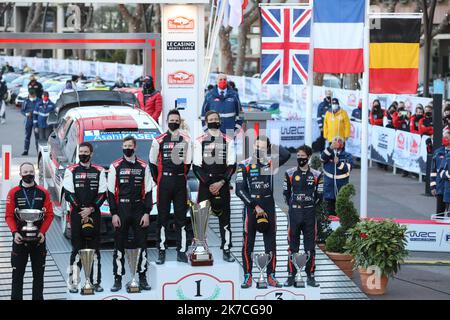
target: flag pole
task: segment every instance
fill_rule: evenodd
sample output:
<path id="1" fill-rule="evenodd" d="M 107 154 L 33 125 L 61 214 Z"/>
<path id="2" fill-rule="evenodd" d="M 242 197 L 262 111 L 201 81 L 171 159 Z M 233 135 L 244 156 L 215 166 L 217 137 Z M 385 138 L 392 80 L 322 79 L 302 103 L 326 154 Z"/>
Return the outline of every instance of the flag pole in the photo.
<path id="1" fill-rule="evenodd" d="M 309 55 L 308 78 L 307 84 L 308 90 L 307 95 L 305 119 L 305 144 L 312 147 L 312 122 L 313 96 L 314 78 L 313 65 L 314 56 L 313 51 L 313 20 L 314 16 L 312 10 L 311 15 L 310 26 L 311 24 Z M 310 7 L 313 11 L 313 4 L 310 4 Z"/>
<path id="2" fill-rule="evenodd" d="M 368 194 L 368 136 L 369 114 L 369 67 L 370 59 L 369 61 L 370 38 L 370 21 L 369 17 L 370 7 L 370 0 L 365 0 L 365 12 L 364 35 L 364 68 L 362 92 L 362 101 L 361 144 L 361 175 L 360 198 L 360 218 L 363 219 L 367 218 L 367 210 L 368 206 L 367 202 Z"/>

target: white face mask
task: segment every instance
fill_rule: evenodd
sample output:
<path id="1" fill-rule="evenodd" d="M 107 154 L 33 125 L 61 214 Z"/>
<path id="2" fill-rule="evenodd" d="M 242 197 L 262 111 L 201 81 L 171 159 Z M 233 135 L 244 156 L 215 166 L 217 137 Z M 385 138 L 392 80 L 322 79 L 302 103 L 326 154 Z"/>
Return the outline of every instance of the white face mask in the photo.
<path id="1" fill-rule="evenodd" d="M 337 104 L 332 104 L 332 109 L 333 111 L 337 111 L 339 109 L 339 105 Z"/>
<path id="2" fill-rule="evenodd" d="M 29 100 L 31 101 L 35 101 L 36 100 L 35 96 L 34 98 L 30 97 Z"/>

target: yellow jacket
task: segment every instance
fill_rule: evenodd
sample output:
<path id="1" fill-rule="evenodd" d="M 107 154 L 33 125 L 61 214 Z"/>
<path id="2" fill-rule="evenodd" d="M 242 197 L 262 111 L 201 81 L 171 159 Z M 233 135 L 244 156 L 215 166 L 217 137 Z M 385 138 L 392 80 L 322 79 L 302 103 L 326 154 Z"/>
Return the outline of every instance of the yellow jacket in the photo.
<path id="1" fill-rule="evenodd" d="M 344 109 L 339 109 L 335 114 L 331 110 L 327 112 L 325 116 L 323 129 L 324 131 L 324 138 L 331 142 L 335 136 L 340 136 L 346 140 L 350 135 L 350 121 L 347 113 Z"/>

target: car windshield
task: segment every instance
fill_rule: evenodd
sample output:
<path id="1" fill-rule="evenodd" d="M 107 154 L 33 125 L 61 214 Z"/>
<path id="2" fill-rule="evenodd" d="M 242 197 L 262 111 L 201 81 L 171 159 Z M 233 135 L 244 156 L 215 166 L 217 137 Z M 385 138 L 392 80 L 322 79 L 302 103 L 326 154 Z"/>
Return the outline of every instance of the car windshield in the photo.
<path id="1" fill-rule="evenodd" d="M 7 74 L 3 76 L 3 78 L 7 83 L 11 82 L 19 77 L 20 77 L 20 75 L 12 73 L 11 74 Z"/>
<path id="2" fill-rule="evenodd" d="M 63 90 L 65 86 L 65 84 L 61 83 L 57 84 L 53 84 L 46 89 L 45 90 L 45 91 L 52 92 L 59 92 Z"/>
<path id="3" fill-rule="evenodd" d="M 84 140 L 91 143 L 93 145 L 94 151 L 92 162 L 101 166 L 108 167 L 114 161 L 122 156 L 122 139 L 130 135 L 137 139 L 137 156 L 147 162 L 148 160 L 151 143 L 152 139 L 160 134 L 160 131 L 156 128 L 152 129 L 140 129 L 137 131 L 129 131 L 125 130 L 121 131 L 107 131 L 93 130 L 85 131 Z"/>
<path id="4" fill-rule="evenodd" d="M 29 75 L 25 75 L 27 76 L 21 76 L 12 81 L 11 83 L 15 85 L 18 84 L 22 84 L 24 79 L 29 79 Z"/>

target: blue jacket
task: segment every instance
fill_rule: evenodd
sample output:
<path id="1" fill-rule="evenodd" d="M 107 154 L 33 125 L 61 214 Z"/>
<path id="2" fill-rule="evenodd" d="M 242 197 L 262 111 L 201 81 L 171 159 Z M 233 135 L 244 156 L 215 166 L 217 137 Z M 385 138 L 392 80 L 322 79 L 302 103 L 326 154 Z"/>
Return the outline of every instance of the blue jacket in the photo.
<path id="1" fill-rule="evenodd" d="M 49 100 L 46 104 L 42 99 L 37 105 L 36 109 L 34 110 L 33 117 L 33 122 L 35 127 L 42 128 L 48 128 L 47 120 L 50 113 L 51 112 L 55 109 L 55 104 Z"/>
<path id="2" fill-rule="evenodd" d="M 450 181 L 445 181 L 449 179 L 445 179 L 444 175 L 447 168 L 446 164 L 450 156 L 450 149 L 447 153 L 444 146 L 443 146 L 434 151 L 432 159 L 430 178 L 430 190 L 436 190 L 436 194 L 440 195 L 444 195 L 444 189 L 446 184 L 448 184 L 449 191 L 450 193 Z"/>
<path id="3" fill-rule="evenodd" d="M 334 159 L 334 153 L 329 146 L 323 151 L 321 155 L 321 159 L 323 163 L 324 183 L 324 199 L 336 199 L 336 196 L 340 189 L 349 182 L 350 171 L 352 170 L 353 162 L 352 154 L 342 151 L 338 155 L 339 161 L 335 166 Z"/>
<path id="4" fill-rule="evenodd" d="M 319 104 L 317 114 L 317 120 L 319 127 L 320 130 L 322 130 L 325 116 L 328 110 L 331 110 L 331 104 L 326 98 Z"/>
<path id="5" fill-rule="evenodd" d="M 30 125 L 35 126 L 34 119 L 34 112 L 39 104 L 41 103 L 41 99 L 37 98 L 33 101 L 26 99 L 23 103 L 21 108 L 21 112 L 26 118 L 25 122 L 29 127 Z"/>
<path id="6" fill-rule="evenodd" d="M 213 110 L 219 112 L 221 120 L 221 125 L 220 130 L 225 134 L 231 134 L 226 130 L 233 130 L 233 132 L 240 130 L 242 124 L 242 120 L 240 119 L 239 114 L 242 110 L 241 104 L 237 92 L 230 87 L 227 87 L 226 93 L 224 97 L 221 97 L 217 86 L 206 94 L 205 100 L 203 104 L 201 117 L 202 121 L 203 129 L 206 130 L 207 128 L 205 122 L 205 116 L 208 111 Z"/>

